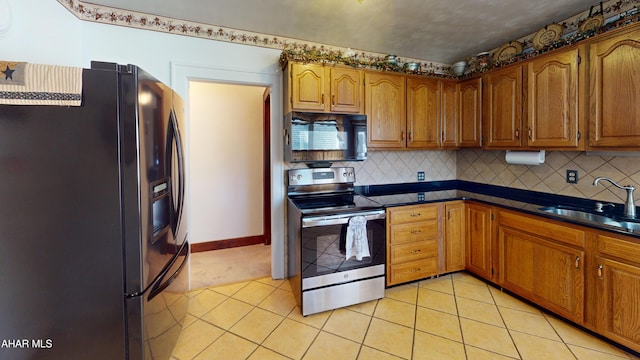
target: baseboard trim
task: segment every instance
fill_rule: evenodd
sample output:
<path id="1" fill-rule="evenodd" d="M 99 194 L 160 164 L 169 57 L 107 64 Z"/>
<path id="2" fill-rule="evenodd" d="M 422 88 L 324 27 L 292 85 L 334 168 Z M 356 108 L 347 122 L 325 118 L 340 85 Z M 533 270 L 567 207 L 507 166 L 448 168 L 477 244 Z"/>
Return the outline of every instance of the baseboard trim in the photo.
<path id="1" fill-rule="evenodd" d="M 229 239 L 199 243 L 195 243 L 191 244 L 191 253 L 225 249 L 244 246 L 260 244 L 264 244 L 265 240 L 263 234 L 258 236 L 254 236 L 239 238 Z"/>

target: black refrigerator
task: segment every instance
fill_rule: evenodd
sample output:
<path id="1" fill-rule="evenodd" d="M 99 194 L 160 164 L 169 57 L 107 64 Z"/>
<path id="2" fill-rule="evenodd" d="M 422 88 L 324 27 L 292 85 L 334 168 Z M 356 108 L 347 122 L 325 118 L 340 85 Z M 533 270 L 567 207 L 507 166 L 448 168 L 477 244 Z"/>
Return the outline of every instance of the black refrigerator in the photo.
<path id="1" fill-rule="evenodd" d="M 0 105 L 0 359 L 168 359 L 176 342 L 187 311 L 188 264 L 189 250 L 185 209 L 185 156 L 181 134 L 184 130 L 184 103 L 170 88 L 136 66 L 92 61 L 90 69 L 83 69 L 82 105 L 77 107 L 58 106 Z"/>

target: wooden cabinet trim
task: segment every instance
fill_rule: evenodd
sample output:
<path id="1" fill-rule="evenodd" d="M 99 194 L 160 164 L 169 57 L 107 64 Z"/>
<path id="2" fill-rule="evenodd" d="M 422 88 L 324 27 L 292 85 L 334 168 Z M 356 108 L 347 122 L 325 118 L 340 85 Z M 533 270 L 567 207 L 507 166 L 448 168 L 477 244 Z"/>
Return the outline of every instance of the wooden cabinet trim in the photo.
<path id="1" fill-rule="evenodd" d="M 391 251 L 391 260 L 392 264 L 396 264 L 401 263 L 434 257 L 438 257 L 438 243 L 437 239 L 430 241 L 417 241 L 408 243 L 394 244 L 390 247 Z"/>
<path id="2" fill-rule="evenodd" d="M 395 244 L 418 241 L 419 240 L 429 240 L 438 238 L 438 224 L 436 220 L 427 220 L 423 222 L 392 224 L 390 225 L 391 229 L 391 238 L 388 239 L 390 244 Z"/>
<path id="3" fill-rule="evenodd" d="M 557 223 L 552 220 L 524 214 L 511 212 L 507 210 L 500 210 L 498 214 L 499 218 L 499 224 L 502 226 L 507 226 L 519 229 L 533 234 L 551 239 L 580 248 L 584 248 L 586 236 L 584 230 L 577 229 L 566 223 Z"/>
<path id="4" fill-rule="evenodd" d="M 630 262 L 640 264 L 640 243 L 627 240 L 620 238 L 616 238 L 608 236 L 598 235 L 597 242 L 597 249 L 600 254 L 615 258 L 624 259 Z"/>
<path id="5" fill-rule="evenodd" d="M 389 217 L 392 224 L 396 224 L 418 222 L 428 220 L 437 220 L 438 216 L 438 204 L 428 204 L 426 205 L 412 205 L 389 208 Z"/>

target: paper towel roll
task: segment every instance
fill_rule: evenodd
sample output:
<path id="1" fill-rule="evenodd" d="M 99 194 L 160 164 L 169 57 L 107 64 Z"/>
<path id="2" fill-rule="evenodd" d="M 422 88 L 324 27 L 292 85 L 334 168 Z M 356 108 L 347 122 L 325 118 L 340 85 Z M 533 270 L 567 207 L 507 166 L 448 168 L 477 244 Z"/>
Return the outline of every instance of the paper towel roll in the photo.
<path id="1" fill-rule="evenodd" d="M 545 162 L 545 150 L 537 151 L 513 151 L 507 150 L 505 157 L 506 162 L 510 164 L 533 165 L 539 165 Z"/>

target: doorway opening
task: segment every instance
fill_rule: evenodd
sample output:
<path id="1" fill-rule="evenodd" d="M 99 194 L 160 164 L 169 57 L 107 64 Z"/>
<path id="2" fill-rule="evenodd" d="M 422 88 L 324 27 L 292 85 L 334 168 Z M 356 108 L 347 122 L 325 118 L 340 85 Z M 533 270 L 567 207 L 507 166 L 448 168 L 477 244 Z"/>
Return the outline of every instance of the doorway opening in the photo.
<path id="1" fill-rule="evenodd" d="M 189 81 L 190 145 L 190 182 L 191 190 L 190 236 L 192 240 L 191 287 L 195 288 L 235 282 L 271 275 L 271 214 L 270 91 L 270 87 L 241 84 L 220 83 L 205 81 Z"/>

